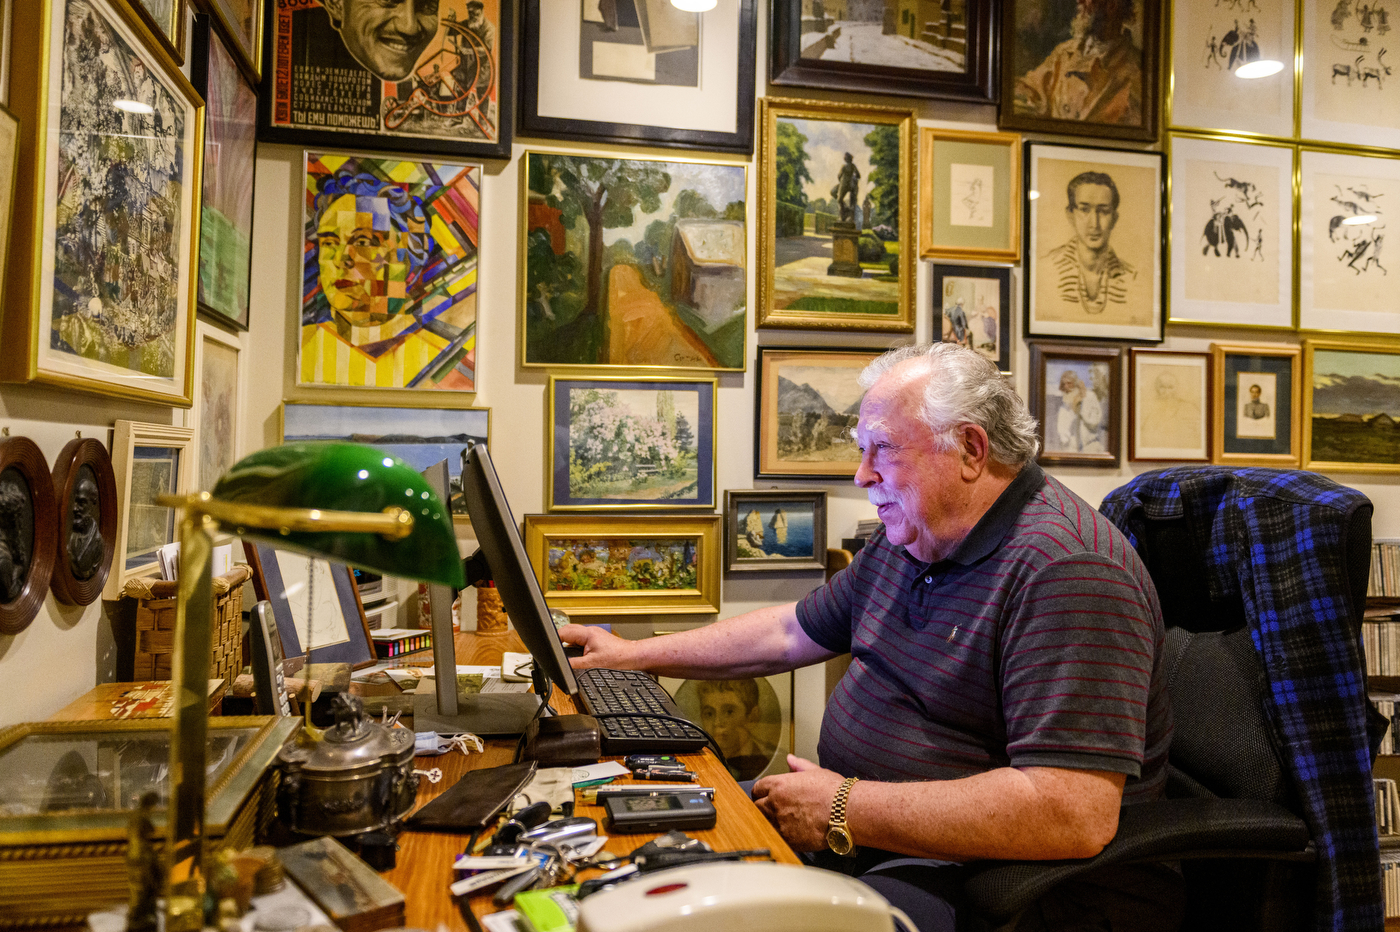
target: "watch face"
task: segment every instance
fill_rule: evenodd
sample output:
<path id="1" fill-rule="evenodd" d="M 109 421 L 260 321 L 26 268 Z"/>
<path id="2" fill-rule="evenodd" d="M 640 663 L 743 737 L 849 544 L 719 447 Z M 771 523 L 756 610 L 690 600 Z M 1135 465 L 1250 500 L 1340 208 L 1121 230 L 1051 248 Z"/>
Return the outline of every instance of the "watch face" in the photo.
<path id="1" fill-rule="evenodd" d="M 846 855 L 854 848 L 853 841 L 846 829 L 835 827 L 830 827 L 826 837 L 828 847 L 835 853 L 839 855 Z"/>

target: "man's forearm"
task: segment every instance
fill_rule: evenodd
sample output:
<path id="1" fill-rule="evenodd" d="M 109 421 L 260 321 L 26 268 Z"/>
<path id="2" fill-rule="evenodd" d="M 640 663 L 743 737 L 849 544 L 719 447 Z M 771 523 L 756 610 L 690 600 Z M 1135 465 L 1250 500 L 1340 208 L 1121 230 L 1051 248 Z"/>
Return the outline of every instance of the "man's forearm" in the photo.
<path id="1" fill-rule="evenodd" d="M 663 676 L 687 678 L 738 678 L 769 675 L 807 665 L 834 656 L 815 645 L 802 633 L 796 619 L 796 604 L 790 604 L 760 609 L 696 629 L 634 642 L 636 667 Z"/>

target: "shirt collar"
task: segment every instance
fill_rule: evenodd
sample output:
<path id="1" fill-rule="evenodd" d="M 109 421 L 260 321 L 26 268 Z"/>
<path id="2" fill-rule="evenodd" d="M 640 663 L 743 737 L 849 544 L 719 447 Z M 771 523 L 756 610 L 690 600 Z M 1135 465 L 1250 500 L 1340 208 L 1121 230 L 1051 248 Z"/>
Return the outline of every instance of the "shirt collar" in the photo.
<path id="1" fill-rule="evenodd" d="M 991 554 L 1007 535 L 1027 504 L 1045 483 L 1045 474 L 1039 466 L 1033 462 L 1025 465 L 984 514 L 947 560 L 966 566 L 978 562 Z M 905 550 L 908 559 L 918 562 Z M 926 569 L 936 564 L 925 564 Z"/>

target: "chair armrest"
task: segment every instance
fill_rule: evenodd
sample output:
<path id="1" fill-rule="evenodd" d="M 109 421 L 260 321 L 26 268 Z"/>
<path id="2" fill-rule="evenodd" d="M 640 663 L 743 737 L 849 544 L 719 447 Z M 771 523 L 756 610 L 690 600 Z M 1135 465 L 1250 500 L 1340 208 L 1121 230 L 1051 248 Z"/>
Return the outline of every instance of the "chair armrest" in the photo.
<path id="1" fill-rule="evenodd" d="M 1139 861 L 1169 861 L 1202 858 L 1261 858 L 1291 860 L 1312 860 L 1315 855 L 1308 826 L 1302 819 L 1275 803 L 1259 800 L 1194 798 L 1157 801 L 1126 806 L 1121 810 L 1116 837 L 1093 859 L 1048 861 L 991 861 L 968 864 L 962 891 L 976 910 L 1000 921 L 1012 917 L 1064 881 L 1105 866 Z"/>

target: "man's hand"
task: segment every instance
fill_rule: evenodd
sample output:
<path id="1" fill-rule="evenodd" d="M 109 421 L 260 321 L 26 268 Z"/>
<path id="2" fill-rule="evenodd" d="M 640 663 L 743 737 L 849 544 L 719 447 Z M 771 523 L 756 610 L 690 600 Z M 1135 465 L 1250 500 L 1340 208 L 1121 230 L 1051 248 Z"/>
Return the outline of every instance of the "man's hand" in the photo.
<path id="1" fill-rule="evenodd" d="M 788 754 L 787 761 L 793 772 L 765 777 L 755 782 L 753 796 L 758 807 L 795 851 L 813 851 L 825 849 L 831 805 L 843 778 L 840 774 L 820 768 L 816 763 Z"/>
<path id="2" fill-rule="evenodd" d="M 571 667 L 581 669 L 601 667 L 611 669 L 636 669 L 636 662 L 631 660 L 635 643 L 628 641 L 598 627 L 570 624 L 559 628 L 560 639 L 567 645 L 575 645 L 584 647 L 584 655 L 570 659 Z"/>

